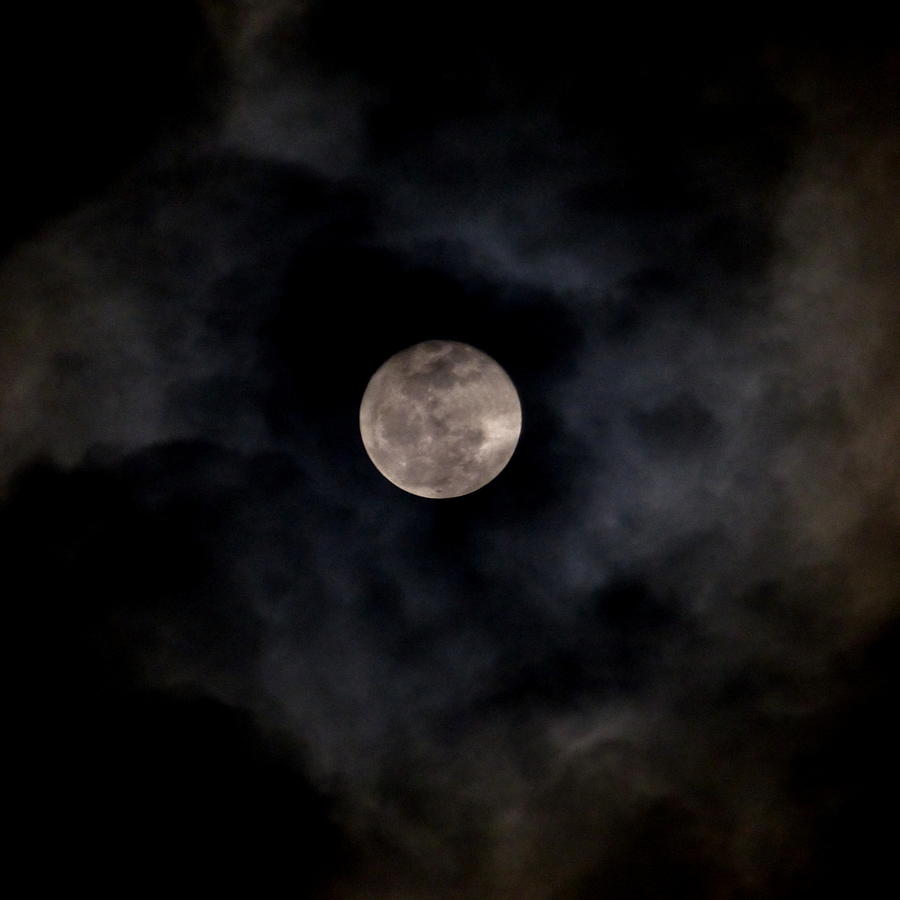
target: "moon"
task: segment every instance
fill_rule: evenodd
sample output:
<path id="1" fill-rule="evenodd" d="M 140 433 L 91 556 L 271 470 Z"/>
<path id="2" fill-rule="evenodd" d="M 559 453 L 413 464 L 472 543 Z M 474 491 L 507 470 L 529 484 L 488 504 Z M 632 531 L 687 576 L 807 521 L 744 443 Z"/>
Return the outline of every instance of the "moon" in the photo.
<path id="1" fill-rule="evenodd" d="M 430 340 L 411 346 L 390 357 L 370 378 L 360 405 L 360 432 L 365 449 L 378 471 L 394 485 L 417 496 L 433 499 L 459 497 L 477 490 L 492 481 L 507 465 L 518 443 L 522 421 L 520 398 L 509 376 L 490 356 L 467 344 L 454 341 Z"/>

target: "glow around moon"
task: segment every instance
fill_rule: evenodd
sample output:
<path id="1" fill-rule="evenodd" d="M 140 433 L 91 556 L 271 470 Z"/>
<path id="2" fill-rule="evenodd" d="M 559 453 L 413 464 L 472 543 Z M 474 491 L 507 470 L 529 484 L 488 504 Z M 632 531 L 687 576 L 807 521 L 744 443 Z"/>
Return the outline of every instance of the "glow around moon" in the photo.
<path id="1" fill-rule="evenodd" d="M 360 433 L 367 453 L 378 470 L 395 485 L 412 494 L 432 499 L 456 497 L 471 493 L 493 480 L 509 462 L 519 439 L 522 420 L 520 400 L 510 377 L 492 358 L 468 344 L 436 340 L 419 343 L 392 356 L 374 373 L 363 395 L 360 411 Z"/>

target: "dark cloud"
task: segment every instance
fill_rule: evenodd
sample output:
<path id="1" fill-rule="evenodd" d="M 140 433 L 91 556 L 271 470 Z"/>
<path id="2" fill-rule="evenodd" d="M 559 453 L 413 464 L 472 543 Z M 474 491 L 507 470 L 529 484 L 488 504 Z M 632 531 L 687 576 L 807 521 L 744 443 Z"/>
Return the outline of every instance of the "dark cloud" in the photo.
<path id="1" fill-rule="evenodd" d="M 18 642 L 9 659 L 20 676 L 15 708 L 21 712 L 17 746 L 29 778 L 22 823 L 34 838 L 26 849 L 48 890 L 79 882 L 109 896 L 134 886 L 277 891 L 289 878 L 299 896 L 317 896 L 317 888 L 353 865 L 353 855 L 335 823 L 334 805 L 303 773 L 301 745 L 247 709 L 260 706 L 249 693 L 262 633 L 260 612 L 242 600 L 234 571 L 220 562 L 228 556 L 228 528 L 244 476 L 237 461 L 209 447 L 181 445 L 142 455 L 116 470 L 93 462 L 72 473 L 39 464 L 21 475 L 6 503 L 1 525 L 9 597 L 13 602 L 7 621 Z M 290 472 L 275 459 L 266 466 L 262 490 L 291 481 Z"/>
<path id="2" fill-rule="evenodd" d="M 46 219 L 74 208 L 89 194 L 104 188 L 152 147 L 183 128 L 198 128 L 212 115 L 221 92 L 223 66 L 207 28 L 199 4 L 192 2 L 136 2 L 124 7 L 108 0 L 89 0 L 75 9 L 41 3 L 17 10 L 11 19 L 8 52 L 9 103 L 3 111 L 9 157 L 4 171 L 5 221 L 1 239 L 4 246 L 22 237 Z"/>
<path id="3" fill-rule="evenodd" d="M 190 877 L 274 894 L 284 882 L 306 897 L 735 898 L 871 893 L 890 859 L 882 825 L 895 786 L 889 725 L 900 570 L 897 248 L 898 132 L 890 104 L 899 72 L 891 39 L 857 26 L 709 22 L 718 35 L 673 16 L 653 22 L 621 13 L 591 19 L 568 3 L 536 18 L 502 6 L 259 2 L 91 9 L 43 38 L 53 57 L 22 93 L 23 116 L 51 112 L 36 131 L 19 123 L 14 214 L 0 271 L 1 541 L 31 785 L 55 816 L 34 825 L 35 843 L 78 881 L 119 893 L 124 879 Z M 432 502 L 400 493 L 372 468 L 358 439 L 357 408 L 368 377 L 392 352 L 429 337 L 467 341 L 493 355 L 511 374 L 523 401 L 524 434 L 509 467 L 487 488 L 454 501 Z M 120 23 L 117 42 L 101 40 L 91 16 Z M 57 127 L 69 137 L 59 168 L 51 164 Z"/>

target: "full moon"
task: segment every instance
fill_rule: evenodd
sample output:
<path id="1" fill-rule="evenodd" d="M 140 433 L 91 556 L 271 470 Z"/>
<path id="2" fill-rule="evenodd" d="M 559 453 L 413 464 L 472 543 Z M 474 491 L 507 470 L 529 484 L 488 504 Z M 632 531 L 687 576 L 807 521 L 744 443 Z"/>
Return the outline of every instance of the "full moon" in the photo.
<path id="1" fill-rule="evenodd" d="M 372 376 L 364 393 L 360 409 L 360 432 L 365 449 L 378 471 L 393 484 L 409 493 L 432 499 L 457 497 L 473 492 L 493 480 L 509 462 L 520 436 L 522 417 L 518 394 L 508 375 L 491 357 L 467 344 L 451 341 L 433 340 L 414 345 L 390 357 Z"/>

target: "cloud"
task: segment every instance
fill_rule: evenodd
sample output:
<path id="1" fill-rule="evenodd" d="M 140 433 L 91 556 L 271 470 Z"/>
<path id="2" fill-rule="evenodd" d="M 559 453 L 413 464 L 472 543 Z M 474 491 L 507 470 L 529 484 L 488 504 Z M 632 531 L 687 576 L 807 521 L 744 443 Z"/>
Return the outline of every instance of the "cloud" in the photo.
<path id="1" fill-rule="evenodd" d="M 471 18 L 450 22 L 446 38 L 405 47 L 391 17 L 347 3 L 297 14 L 285 4 L 240 4 L 218 22 L 221 53 L 232 70 L 221 119 L 198 142 L 173 140 L 14 249 L 3 264 L 3 409 L 4 545 L 28 589 L 12 603 L 49 660 L 35 690 L 73 709 L 102 687 L 87 727 L 95 750 L 111 735 L 142 766 L 154 725 L 207 758 L 236 745 L 248 816 L 289 814 L 269 779 L 269 753 L 288 737 L 292 748 L 271 778 L 294 788 L 330 863 L 318 871 L 337 897 L 396 895 L 569 900 L 592 896 L 793 896 L 817 882 L 822 842 L 847 833 L 827 791 L 853 793 L 858 762 L 842 762 L 860 698 L 877 709 L 888 667 L 869 649 L 897 616 L 898 430 L 896 342 L 897 136 L 878 101 L 863 101 L 888 70 L 812 59 L 778 43 L 688 60 L 633 32 L 601 38 L 601 78 L 589 78 L 598 48 L 585 37 L 562 68 L 550 34 L 537 68 L 529 44 L 501 43 L 487 20 L 469 76 L 453 47 Z M 498 482 L 458 502 L 431 505 L 382 483 L 359 446 L 355 415 L 366 379 L 391 352 L 428 336 L 468 340 L 495 356 L 513 376 L 524 404 L 524 436 Z M 208 816 L 210 834 L 268 852 L 243 826 L 231 838 Z M 365 15 L 367 49 L 348 33 L 341 11 Z M 200 777 L 198 766 L 173 753 L 178 786 Z M 799 770 L 810 757 L 828 773 L 804 788 Z M 108 693 L 117 682 L 138 707 L 124 714 Z M 836 759 L 816 755 L 822 731 L 835 735 Z M 124 716 L 124 734 L 96 719 Z M 873 711 L 863 714 L 866 735 L 877 733 Z"/>

